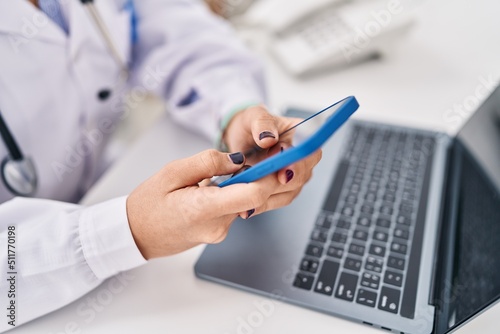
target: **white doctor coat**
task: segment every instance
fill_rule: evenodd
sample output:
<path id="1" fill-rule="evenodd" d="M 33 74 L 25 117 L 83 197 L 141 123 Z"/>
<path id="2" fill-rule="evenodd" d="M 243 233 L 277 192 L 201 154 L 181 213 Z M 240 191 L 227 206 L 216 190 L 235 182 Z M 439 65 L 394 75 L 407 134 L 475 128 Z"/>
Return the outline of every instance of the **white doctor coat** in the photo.
<path id="1" fill-rule="evenodd" d="M 36 199 L 12 198 L 4 184 L 0 183 L 0 305 L 8 305 L 7 291 L 11 288 L 5 277 L 6 272 L 16 271 L 15 302 L 17 309 L 14 325 L 19 325 L 68 304 L 97 286 L 106 278 L 145 263 L 133 240 L 128 224 L 124 197 L 89 207 L 70 204 L 81 197 L 98 176 L 103 148 L 117 121 L 123 117 L 123 96 L 132 90 L 132 101 L 142 99 L 146 91 L 153 92 L 165 98 L 174 119 L 213 138 L 217 135 L 223 117 L 239 106 L 263 101 L 263 82 L 259 65 L 232 33 L 231 29 L 221 20 L 213 16 L 196 0 L 146 0 L 134 1 L 136 24 L 134 29 L 126 0 L 95 0 L 96 5 L 112 35 L 122 57 L 130 63 L 131 76 L 124 86 L 117 79 L 120 70 L 90 17 L 78 0 L 61 0 L 61 8 L 69 27 L 69 35 L 26 0 L 0 0 L 0 110 L 23 152 L 34 159 L 39 181 Z M 16 260 L 13 269 L 8 266 L 6 249 L 9 226 L 14 226 Z M 3 314 L 0 324 L 0 333 L 13 327 Z M 0 158 L 7 156 L 7 149 L 0 142 Z"/>

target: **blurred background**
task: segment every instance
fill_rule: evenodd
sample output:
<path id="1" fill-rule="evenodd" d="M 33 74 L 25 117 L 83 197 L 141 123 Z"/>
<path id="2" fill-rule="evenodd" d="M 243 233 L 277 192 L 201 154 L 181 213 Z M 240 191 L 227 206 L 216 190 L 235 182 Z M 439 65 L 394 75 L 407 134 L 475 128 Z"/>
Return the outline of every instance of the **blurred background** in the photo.
<path id="1" fill-rule="evenodd" d="M 234 26 L 238 35 L 264 62 L 269 93 L 268 105 L 275 114 L 290 105 L 315 110 L 347 95 L 357 95 L 362 107 L 356 117 L 400 124 L 407 124 L 455 133 L 487 94 L 474 96 L 479 86 L 490 92 L 500 77 L 500 42 L 499 5 L 497 1 L 487 0 L 468 1 L 462 0 L 312 0 L 291 2 L 287 0 L 191 0 L 205 2 L 211 11 Z M 118 152 L 131 143 L 163 113 L 165 106 L 154 97 L 149 97 L 130 111 L 131 115 L 116 134 L 112 150 Z"/>

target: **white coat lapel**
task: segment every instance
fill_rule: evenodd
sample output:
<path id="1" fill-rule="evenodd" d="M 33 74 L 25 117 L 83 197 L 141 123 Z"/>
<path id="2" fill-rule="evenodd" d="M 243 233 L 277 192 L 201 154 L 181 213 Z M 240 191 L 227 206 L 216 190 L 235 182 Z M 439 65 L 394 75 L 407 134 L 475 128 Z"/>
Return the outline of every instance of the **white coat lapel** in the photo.
<path id="1" fill-rule="evenodd" d="M 69 51 L 73 61 L 77 58 L 82 48 L 91 46 L 95 44 L 95 29 L 91 20 L 91 19 L 80 1 L 76 0 L 69 1 L 63 1 L 61 5 L 63 12 L 67 15 L 68 19 L 69 35 L 70 35 L 69 42 Z"/>
<path id="2" fill-rule="evenodd" d="M 42 12 L 36 8 L 26 0 L 0 0 L 0 34 L 10 34 L 11 42 L 23 44 L 32 40 L 37 40 L 61 44 L 66 43 L 67 37 L 62 29 Z"/>
<path id="3" fill-rule="evenodd" d="M 105 52 L 108 57 L 112 57 L 109 53 L 108 46 L 105 42 L 93 19 L 79 0 L 68 0 L 62 2 L 63 11 L 66 13 L 69 19 L 70 48 L 70 52 L 73 59 L 77 58 L 82 48 L 90 48 L 97 52 Z M 123 60 L 127 61 L 129 56 L 130 48 L 129 35 L 130 37 L 130 13 L 113 8 L 115 2 L 103 1 L 95 1 L 96 7 L 112 37 L 113 41 L 119 52 Z"/>

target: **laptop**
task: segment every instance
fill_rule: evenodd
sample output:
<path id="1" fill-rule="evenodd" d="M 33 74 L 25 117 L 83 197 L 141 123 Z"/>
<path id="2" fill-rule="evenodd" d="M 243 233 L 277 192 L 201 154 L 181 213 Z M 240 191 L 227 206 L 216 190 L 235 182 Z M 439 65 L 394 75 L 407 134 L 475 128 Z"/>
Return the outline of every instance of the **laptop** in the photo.
<path id="1" fill-rule="evenodd" d="M 198 277 L 358 322 L 365 325 L 400 333 L 424 334 L 452 332 L 500 300 L 500 87 L 496 88 L 454 137 L 432 131 L 354 120 L 347 122 L 323 148 L 323 157 L 311 180 L 290 206 L 234 223 L 226 239 L 220 244 L 207 246 L 194 267 Z"/>

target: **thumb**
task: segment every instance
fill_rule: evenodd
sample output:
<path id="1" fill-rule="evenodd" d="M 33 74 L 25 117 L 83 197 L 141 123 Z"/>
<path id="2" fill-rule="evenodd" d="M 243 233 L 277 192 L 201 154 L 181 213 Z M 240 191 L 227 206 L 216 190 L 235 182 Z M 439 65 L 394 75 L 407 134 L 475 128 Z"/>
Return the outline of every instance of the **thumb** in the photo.
<path id="1" fill-rule="evenodd" d="M 245 164 L 245 156 L 240 152 L 229 154 L 212 149 L 203 151 L 191 157 L 179 160 L 167 165 L 164 170 L 163 174 L 167 181 L 168 192 L 188 186 L 194 185 L 205 179 L 217 176 L 235 173 Z"/>
<path id="2" fill-rule="evenodd" d="M 251 124 L 251 128 L 252 136 L 255 142 L 259 147 L 264 148 L 268 148 L 274 146 L 278 141 L 279 133 L 278 128 L 276 122 L 276 118 L 268 112 L 265 108 L 261 107 L 255 107 L 247 114 L 252 115 Z"/>

